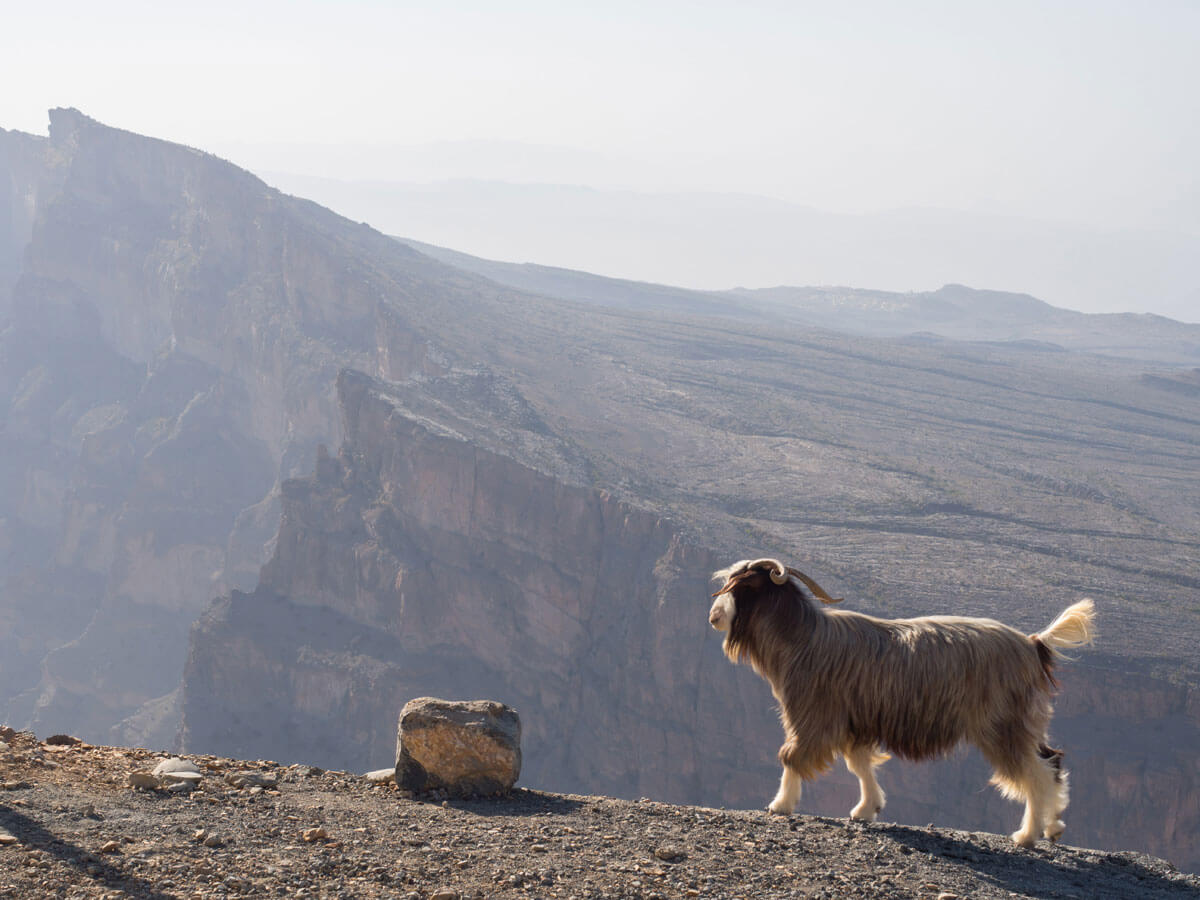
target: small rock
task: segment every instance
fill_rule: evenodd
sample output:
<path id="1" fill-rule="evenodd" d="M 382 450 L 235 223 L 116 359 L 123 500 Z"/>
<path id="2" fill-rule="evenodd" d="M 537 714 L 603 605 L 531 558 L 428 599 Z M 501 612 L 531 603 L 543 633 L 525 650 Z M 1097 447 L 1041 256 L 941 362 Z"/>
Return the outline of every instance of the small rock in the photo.
<path id="1" fill-rule="evenodd" d="M 323 827 L 314 827 L 303 831 L 302 836 L 303 840 L 310 843 L 329 839 L 329 835 Z"/>
<path id="2" fill-rule="evenodd" d="M 156 790 L 160 785 L 160 780 L 156 775 L 145 772 L 134 772 L 129 774 L 128 779 L 128 785 L 132 788 L 144 790 Z"/>
<path id="3" fill-rule="evenodd" d="M 18 838 L 7 832 L 0 830 L 0 845 L 10 845 L 18 842 Z"/>
<path id="4" fill-rule="evenodd" d="M 958 895 L 951 892 L 947 892 L 943 891 L 937 895 L 936 900 L 959 900 Z"/>
<path id="5" fill-rule="evenodd" d="M 0 790 L 13 791 L 27 788 L 31 785 L 25 782 L 15 781 L 7 781 L 0 783 Z"/>
<path id="6" fill-rule="evenodd" d="M 658 859 L 667 862 L 677 862 L 686 859 L 686 853 L 681 849 L 677 847 L 669 845 L 664 845 L 655 849 L 654 854 Z"/>
<path id="7" fill-rule="evenodd" d="M 120 846 L 119 841 L 111 840 L 103 844 L 100 848 L 99 853 L 113 853 L 118 851 Z"/>
<path id="8" fill-rule="evenodd" d="M 201 842 L 205 847 L 216 848 L 223 846 L 224 842 L 220 836 L 215 834 L 208 834 Z"/>
<path id="9" fill-rule="evenodd" d="M 431 896 L 430 900 L 460 900 L 460 896 L 459 892 L 445 889 L 441 889 L 434 892 Z"/>
<path id="10" fill-rule="evenodd" d="M 202 773 L 193 762 L 176 757 L 159 761 L 152 773 L 157 776 L 170 775 L 178 776 L 188 774 L 199 777 Z"/>
<path id="11" fill-rule="evenodd" d="M 277 786 L 278 780 L 275 776 L 254 772 L 244 771 L 242 772 L 233 772 L 226 774 L 225 779 L 226 783 L 235 788 L 245 788 L 249 787 L 272 788 Z"/>
<path id="12" fill-rule="evenodd" d="M 383 784 L 395 781 L 395 767 L 391 768 L 375 770 L 365 773 L 364 777 L 368 782 L 376 784 Z"/>
<path id="13" fill-rule="evenodd" d="M 195 790 L 197 786 L 194 782 L 186 780 L 182 780 L 167 785 L 166 790 L 172 793 L 189 793 Z"/>
<path id="14" fill-rule="evenodd" d="M 72 736 L 64 734 L 55 734 L 45 739 L 44 744 L 50 745 L 67 746 L 72 746 L 81 744 L 82 740 Z"/>
<path id="15" fill-rule="evenodd" d="M 187 785 L 189 789 L 198 786 L 203 777 L 200 773 L 192 772 L 169 772 L 158 775 L 160 782 L 169 787 L 174 787 L 183 784 Z"/>

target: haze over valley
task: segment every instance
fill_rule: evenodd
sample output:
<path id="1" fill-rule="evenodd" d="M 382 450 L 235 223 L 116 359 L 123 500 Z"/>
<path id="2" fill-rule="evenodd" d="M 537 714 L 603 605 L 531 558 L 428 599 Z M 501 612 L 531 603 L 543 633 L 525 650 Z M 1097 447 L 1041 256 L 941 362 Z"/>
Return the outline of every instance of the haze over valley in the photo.
<path id="1" fill-rule="evenodd" d="M 655 282 L 697 289 L 774 288 L 783 285 L 844 285 L 902 293 L 929 291 L 949 282 L 1033 295 L 1064 309 L 1118 313 L 1137 309 L 1188 322 L 1200 322 L 1200 293 L 1194 260 L 1200 257 L 1200 234 L 1122 226 L 1101 226 L 922 206 L 853 214 L 831 212 L 763 196 L 691 192 L 658 193 L 528 181 L 438 180 L 422 183 L 339 180 L 271 170 L 258 170 L 269 183 L 385 231 L 493 259 L 577 269 L 630 280 Z"/>

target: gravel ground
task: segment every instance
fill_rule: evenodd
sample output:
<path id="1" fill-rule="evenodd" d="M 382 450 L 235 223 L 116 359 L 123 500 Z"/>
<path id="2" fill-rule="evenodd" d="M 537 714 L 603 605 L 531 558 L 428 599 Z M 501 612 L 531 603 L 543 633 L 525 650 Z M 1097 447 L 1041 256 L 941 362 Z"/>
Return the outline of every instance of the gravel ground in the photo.
<path id="1" fill-rule="evenodd" d="M 197 791 L 129 788 L 129 773 L 150 771 L 168 753 L 38 741 L 33 735 L 0 729 L 0 897 L 188 898 L 192 897 L 429 898 L 441 900 L 475 897 L 723 897 L 1066 898 L 1200 897 L 1200 877 L 1181 874 L 1164 861 L 1134 853 L 1108 853 L 1047 844 L 1022 852 L 1001 836 L 800 816 L 777 818 L 758 811 L 730 811 L 518 789 L 505 799 L 459 801 L 405 797 L 390 783 L 374 784 L 357 774 L 190 755 L 204 776 Z M 260 775 L 234 787 L 243 771 Z"/>

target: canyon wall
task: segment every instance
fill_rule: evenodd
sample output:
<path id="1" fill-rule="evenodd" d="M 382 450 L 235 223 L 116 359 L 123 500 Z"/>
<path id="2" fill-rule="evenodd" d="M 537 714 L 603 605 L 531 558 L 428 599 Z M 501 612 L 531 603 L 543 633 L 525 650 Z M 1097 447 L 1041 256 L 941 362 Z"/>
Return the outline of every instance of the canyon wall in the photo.
<path id="1" fill-rule="evenodd" d="M 193 628 L 183 688 L 184 746 L 359 770 L 386 766 L 393 760 L 396 718 L 405 701 L 420 695 L 497 699 L 517 707 L 524 723 L 525 785 L 738 808 L 764 806 L 779 774 L 773 755 L 782 737 L 770 692 L 746 667 L 731 667 L 706 619 L 711 584 L 705 578 L 725 557 L 688 541 L 680 524 L 534 468 L 416 414 L 399 388 L 346 370 L 338 379 L 347 439 L 336 458 L 321 450 L 314 475 L 284 483 L 282 522 L 274 553 L 254 593 L 234 592 L 213 605 Z M 1192 840 L 1200 824 L 1200 767 L 1193 752 L 1200 735 L 1200 696 L 1194 688 L 1169 685 L 1109 655 L 1087 652 L 1064 668 L 1053 737 L 1066 751 L 1073 793 L 1067 840 L 1088 846 L 1145 848 L 1190 867 L 1200 865 Z M 894 761 L 882 769 L 890 820 L 1005 833 L 1016 825 L 1020 809 L 987 786 L 989 771 L 976 751 L 963 751 L 946 761 L 917 765 Z M 857 781 L 840 769 L 807 788 L 804 811 L 843 817 L 857 798 Z"/>
<path id="2" fill-rule="evenodd" d="M 254 593 L 235 592 L 215 604 L 194 627 L 184 682 L 184 745 L 234 748 L 246 756 L 281 755 L 355 768 L 376 768 L 394 761 L 396 712 L 412 696 L 489 697 L 511 704 L 523 714 L 526 783 L 550 788 L 691 798 L 702 796 L 705 773 L 712 772 L 713 734 L 737 731 L 742 713 L 710 698 L 728 696 L 730 675 L 704 620 L 714 554 L 689 544 L 673 522 L 585 485 L 569 483 L 422 420 L 382 383 L 345 371 L 339 381 L 348 437 L 337 457 L 321 453 L 313 477 L 284 482 L 282 523 L 273 555 Z"/>

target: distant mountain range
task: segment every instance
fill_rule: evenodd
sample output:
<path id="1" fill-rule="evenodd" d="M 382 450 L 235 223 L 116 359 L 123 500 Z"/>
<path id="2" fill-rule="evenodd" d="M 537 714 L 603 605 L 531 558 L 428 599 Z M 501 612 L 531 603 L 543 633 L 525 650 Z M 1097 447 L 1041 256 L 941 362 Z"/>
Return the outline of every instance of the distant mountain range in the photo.
<path id="1" fill-rule="evenodd" d="M 1200 235 L 1136 230 L 1103 230 L 1079 225 L 934 209 L 903 209 L 864 215 L 837 214 L 758 196 L 711 193 L 653 193 L 597 189 L 564 184 L 456 180 L 417 184 L 343 181 L 263 171 L 267 182 L 391 234 L 406 235 L 492 259 L 549 264 L 636 280 L 704 289 L 790 285 L 853 285 L 905 293 L 956 283 L 1031 294 L 1063 308 L 1098 311 L 1150 310 L 1181 321 L 1200 322 L 1200 278 L 1194 261 L 1200 257 Z"/>
<path id="2" fill-rule="evenodd" d="M 442 261 L 509 286 L 544 295 L 629 310 L 705 314 L 765 323 L 780 322 L 881 337 L 924 337 L 968 341 L 1023 342 L 1033 349 L 1075 349 L 1160 363 L 1200 365 L 1200 327 L 1145 313 L 1087 314 L 1058 308 L 1027 295 L 947 285 L 935 291 L 900 293 L 841 287 L 793 287 L 705 292 L 605 277 L 562 268 L 488 260 L 402 237 L 404 243 Z"/>

